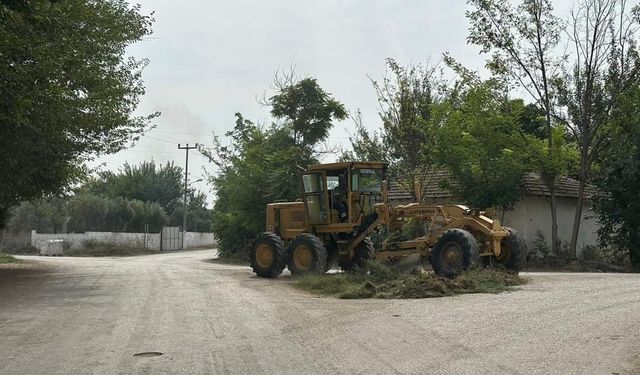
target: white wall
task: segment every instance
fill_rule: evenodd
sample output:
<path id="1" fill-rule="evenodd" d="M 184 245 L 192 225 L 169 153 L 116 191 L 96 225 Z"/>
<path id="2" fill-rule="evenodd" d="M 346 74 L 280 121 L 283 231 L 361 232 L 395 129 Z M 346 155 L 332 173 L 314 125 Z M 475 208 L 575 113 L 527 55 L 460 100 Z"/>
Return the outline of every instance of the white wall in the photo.
<path id="1" fill-rule="evenodd" d="M 537 230 L 542 232 L 548 244 L 551 244 L 551 217 L 550 204 L 547 197 L 535 196 L 526 196 L 514 206 L 514 210 L 507 212 L 504 220 L 503 225 L 512 227 L 524 234 L 527 242 L 530 247 L 535 239 Z M 576 199 L 571 198 L 557 197 L 557 204 L 558 236 L 562 242 L 570 243 L 575 211 L 575 207 Z M 598 224 L 588 201 L 583 206 L 582 218 L 577 246 L 579 255 L 582 248 L 587 245 L 597 245 L 597 234 Z"/>
<path id="2" fill-rule="evenodd" d="M 101 232 L 87 232 L 80 234 L 43 234 L 32 231 L 31 242 L 33 246 L 39 247 L 40 242 L 52 239 L 62 239 L 69 248 L 82 248 L 84 245 L 84 241 L 91 240 L 101 242 L 105 242 L 134 247 L 145 247 L 145 233 L 139 233 Z M 185 239 L 185 248 L 191 248 L 205 246 L 216 246 L 217 244 L 212 233 L 203 233 L 187 232 Z M 150 249 L 160 250 L 160 233 L 148 233 L 146 240 L 146 247 Z"/>

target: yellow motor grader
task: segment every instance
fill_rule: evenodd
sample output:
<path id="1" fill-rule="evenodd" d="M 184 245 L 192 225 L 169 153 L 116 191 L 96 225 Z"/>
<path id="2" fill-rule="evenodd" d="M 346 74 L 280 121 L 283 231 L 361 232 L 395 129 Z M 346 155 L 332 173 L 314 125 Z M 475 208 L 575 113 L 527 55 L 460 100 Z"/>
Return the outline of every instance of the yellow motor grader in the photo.
<path id="1" fill-rule="evenodd" d="M 386 164 L 377 162 L 344 162 L 338 163 L 310 165 L 302 175 L 302 198 L 295 202 L 268 203 L 266 213 L 266 231 L 257 235 L 250 251 L 251 266 L 256 274 L 263 277 L 276 278 L 287 266 L 293 276 L 314 273 L 324 273 L 336 262 L 344 270 L 350 270 L 374 258 L 381 261 L 392 261 L 415 253 L 429 261 L 436 275 L 451 277 L 476 265 L 499 264 L 513 272 L 518 272 L 525 262 L 526 246 L 522 237 L 514 230 L 501 226 L 498 220 L 488 217 L 484 212 L 461 205 L 441 205 L 427 206 L 416 203 L 392 207 L 388 199 L 387 183 L 385 178 Z M 409 220 L 424 223 L 426 234 L 418 238 L 400 242 L 384 241 L 380 249 L 375 249 L 369 235 L 385 225 L 390 234 Z"/>

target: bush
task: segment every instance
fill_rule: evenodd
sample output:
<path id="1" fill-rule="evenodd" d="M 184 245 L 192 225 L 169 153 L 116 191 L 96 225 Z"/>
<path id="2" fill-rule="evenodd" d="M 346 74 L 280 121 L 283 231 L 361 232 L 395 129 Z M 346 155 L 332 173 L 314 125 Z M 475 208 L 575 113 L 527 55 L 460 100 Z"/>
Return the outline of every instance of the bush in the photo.
<path id="1" fill-rule="evenodd" d="M 599 247 L 587 245 L 582 248 L 581 254 L 582 252 L 582 257 L 584 260 L 591 261 L 606 261 L 605 256 L 603 252 Z"/>
<path id="2" fill-rule="evenodd" d="M 6 246 L 2 249 L 0 249 L 3 252 L 9 254 L 37 254 L 40 250 L 35 247 L 30 245 L 8 246 L 4 245 Z"/>

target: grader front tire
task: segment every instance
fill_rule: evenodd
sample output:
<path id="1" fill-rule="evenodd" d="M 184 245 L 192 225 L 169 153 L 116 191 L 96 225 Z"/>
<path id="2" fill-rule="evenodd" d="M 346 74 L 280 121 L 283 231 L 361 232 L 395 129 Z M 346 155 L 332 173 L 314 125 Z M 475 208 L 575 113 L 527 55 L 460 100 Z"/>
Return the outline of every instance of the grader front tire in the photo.
<path id="1" fill-rule="evenodd" d="M 509 235 L 503 238 L 501 242 L 501 255 L 494 259 L 507 270 L 516 274 L 525 267 L 526 263 L 527 245 L 522 235 L 513 228 L 505 227 L 505 228 L 509 233 Z"/>
<path id="2" fill-rule="evenodd" d="M 302 233 L 296 237 L 289 247 L 288 266 L 292 276 L 299 276 L 307 274 L 321 274 L 327 271 L 327 250 L 324 244 L 319 238 L 312 234 L 308 233 Z"/>
<path id="3" fill-rule="evenodd" d="M 355 254 L 353 259 L 342 259 L 340 262 L 340 268 L 345 271 L 350 271 L 357 267 L 363 267 L 367 261 L 374 259 L 375 255 L 375 248 L 370 238 L 366 237 L 361 243 L 356 246 L 355 250 Z"/>
<path id="4" fill-rule="evenodd" d="M 281 238 L 273 232 L 264 232 L 257 235 L 250 252 L 251 267 L 256 274 L 261 277 L 271 278 L 275 278 L 281 274 L 286 264 L 286 253 L 284 249 L 284 244 Z"/>
<path id="5" fill-rule="evenodd" d="M 479 246 L 477 240 L 472 234 L 465 230 L 459 229 L 450 229 L 443 232 L 438 239 L 432 249 L 431 256 L 431 261 L 432 267 L 436 275 L 452 278 L 476 265 L 479 260 Z"/>

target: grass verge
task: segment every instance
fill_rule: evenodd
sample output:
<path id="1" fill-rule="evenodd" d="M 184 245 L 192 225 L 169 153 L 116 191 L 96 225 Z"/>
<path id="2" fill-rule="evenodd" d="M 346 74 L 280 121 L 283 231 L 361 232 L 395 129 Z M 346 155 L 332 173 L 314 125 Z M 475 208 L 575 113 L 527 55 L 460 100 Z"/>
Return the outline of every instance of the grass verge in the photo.
<path id="1" fill-rule="evenodd" d="M 498 293 L 513 290 L 515 286 L 525 284 L 527 280 L 517 275 L 498 270 L 488 269 L 482 269 L 474 270 L 464 273 L 453 279 L 442 278 L 426 272 L 403 273 L 385 265 L 374 263 L 370 263 L 365 269 L 349 273 L 330 274 L 305 276 L 294 281 L 295 287 L 318 295 L 331 296 L 346 299 L 369 298 L 399 299 L 414 298 L 430 298 L 472 293 Z"/>
<path id="2" fill-rule="evenodd" d="M 0 253 L 0 264 L 9 263 L 14 263 L 18 261 L 17 259 L 10 255 L 6 254 Z"/>
<path id="3" fill-rule="evenodd" d="M 85 241 L 84 246 L 78 249 L 64 249 L 64 256 L 92 256 L 96 257 L 105 256 L 128 256 L 152 254 L 157 254 L 158 251 L 149 249 L 142 247 L 134 247 L 103 242 L 93 241 Z"/>

